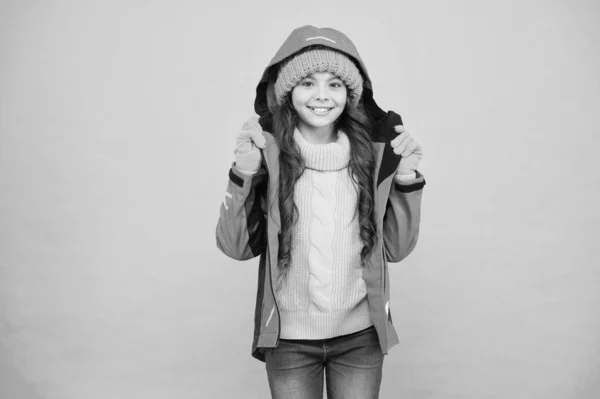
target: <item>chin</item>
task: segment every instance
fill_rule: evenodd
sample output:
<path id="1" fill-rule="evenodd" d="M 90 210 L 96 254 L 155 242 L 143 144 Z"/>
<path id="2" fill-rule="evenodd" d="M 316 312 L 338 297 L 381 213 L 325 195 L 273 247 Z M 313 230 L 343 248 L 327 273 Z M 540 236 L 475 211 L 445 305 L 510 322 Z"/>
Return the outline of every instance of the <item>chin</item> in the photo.
<path id="1" fill-rule="evenodd" d="M 328 118 L 326 119 L 320 119 L 314 120 L 316 119 L 310 119 L 307 121 L 311 126 L 316 127 L 324 127 L 328 126 L 332 124 L 336 121 L 336 118 Z"/>

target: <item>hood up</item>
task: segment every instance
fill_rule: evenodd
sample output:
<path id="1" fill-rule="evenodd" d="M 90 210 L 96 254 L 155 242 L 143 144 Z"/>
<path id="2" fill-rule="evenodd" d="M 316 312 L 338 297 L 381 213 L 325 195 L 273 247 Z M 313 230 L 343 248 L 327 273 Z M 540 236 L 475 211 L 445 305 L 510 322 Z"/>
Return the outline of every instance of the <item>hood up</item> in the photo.
<path id="1" fill-rule="evenodd" d="M 349 38 L 341 32 L 331 28 L 320 28 L 307 25 L 296 29 L 289 35 L 265 69 L 256 90 L 256 96 L 254 106 L 255 111 L 260 117 L 259 122 L 265 131 L 272 132 L 272 115 L 278 107 L 276 100 L 273 86 L 276 80 L 280 63 L 292 55 L 307 47 L 318 45 L 325 46 L 344 53 L 354 60 L 363 77 L 363 92 L 361 100 L 367 115 L 372 122 L 387 114 L 374 102 L 371 82 L 364 64 L 356 48 Z"/>

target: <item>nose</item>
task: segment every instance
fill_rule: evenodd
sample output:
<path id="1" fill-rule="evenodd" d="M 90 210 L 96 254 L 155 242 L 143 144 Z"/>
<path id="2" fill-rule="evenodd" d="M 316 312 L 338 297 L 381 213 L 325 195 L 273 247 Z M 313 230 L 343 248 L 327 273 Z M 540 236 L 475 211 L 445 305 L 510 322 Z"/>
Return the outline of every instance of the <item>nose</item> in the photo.
<path id="1" fill-rule="evenodd" d="M 317 95 L 316 99 L 321 101 L 325 101 L 328 100 L 327 84 L 320 84 L 318 85 L 317 86 Z"/>

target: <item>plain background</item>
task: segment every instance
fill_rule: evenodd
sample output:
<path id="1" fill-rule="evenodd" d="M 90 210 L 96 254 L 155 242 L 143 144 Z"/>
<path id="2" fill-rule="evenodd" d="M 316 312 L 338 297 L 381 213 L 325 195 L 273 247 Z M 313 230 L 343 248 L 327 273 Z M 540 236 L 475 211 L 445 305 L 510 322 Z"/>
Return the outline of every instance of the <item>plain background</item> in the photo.
<path id="1" fill-rule="evenodd" d="M 408 129 L 426 148 L 421 169 L 426 177 L 420 243 L 408 260 L 392 266 L 392 311 L 401 342 L 386 358 L 381 398 L 439 398 L 588 399 L 600 397 L 600 230 L 599 130 L 596 118 L 600 111 L 600 4 L 594 1 L 333 1 L 308 3 L 239 1 L 14 1 L 0 2 L 0 395 L 1 399 L 268 398 L 265 365 L 250 357 L 258 260 L 234 262 L 216 250 L 214 232 L 238 129 L 253 112 L 254 89 L 264 68 L 291 30 L 302 25 L 330 26 L 343 31 L 356 43 L 373 80 L 376 101 L 384 108 L 400 112 Z"/>

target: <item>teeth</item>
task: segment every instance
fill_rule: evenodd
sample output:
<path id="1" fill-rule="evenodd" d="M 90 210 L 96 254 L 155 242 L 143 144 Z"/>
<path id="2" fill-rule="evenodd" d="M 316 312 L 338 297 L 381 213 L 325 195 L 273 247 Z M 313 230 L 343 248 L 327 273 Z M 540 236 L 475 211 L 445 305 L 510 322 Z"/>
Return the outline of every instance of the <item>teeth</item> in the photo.
<path id="1" fill-rule="evenodd" d="M 315 112 L 324 113 L 330 110 L 328 109 L 330 108 L 312 108 Z"/>

